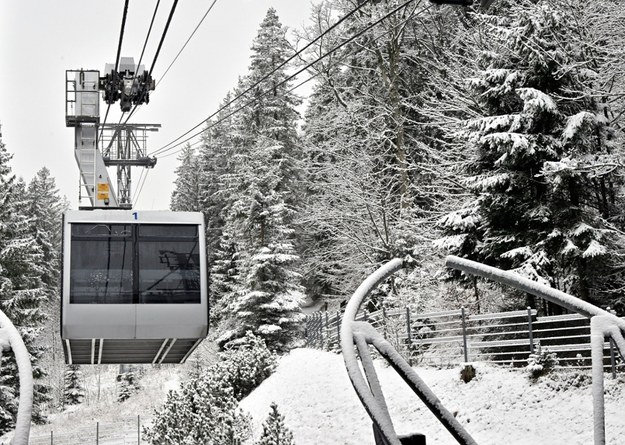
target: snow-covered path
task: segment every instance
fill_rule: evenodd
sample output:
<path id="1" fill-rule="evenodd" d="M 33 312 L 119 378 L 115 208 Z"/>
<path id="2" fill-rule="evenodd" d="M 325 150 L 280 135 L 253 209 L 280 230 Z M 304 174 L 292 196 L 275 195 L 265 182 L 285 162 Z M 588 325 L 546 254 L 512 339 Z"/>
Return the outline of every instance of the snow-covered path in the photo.
<path id="1" fill-rule="evenodd" d="M 487 364 L 476 364 L 478 378 L 466 385 L 459 378 L 459 369 L 438 370 L 431 368 L 417 369 L 419 374 L 480 444 L 532 445 L 537 444 L 587 445 L 592 443 L 592 405 L 589 375 L 577 377 L 573 374 L 560 374 L 553 377 L 544 377 L 532 385 L 525 372 L 494 367 Z M 267 415 L 270 403 L 275 400 L 298 445 L 329 444 L 373 444 L 371 422 L 359 402 L 350 384 L 340 355 L 316 350 L 298 349 L 282 359 L 276 372 L 246 399 L 241 402 L 241 407 L 253 416 L 255 437 L 260 434 L 260 425 Z M 457 443 L 448 432 L 444 430 L 393 370 L 379 362 L 377 368 L 398 433 L 417 431 L 426 434 L 428 445 L 444 445 Z M 625 444 L 625 379 L 621 377 L 616 381 L 606 378 L 606 417 L 607 443 L 613 445 Z"/>

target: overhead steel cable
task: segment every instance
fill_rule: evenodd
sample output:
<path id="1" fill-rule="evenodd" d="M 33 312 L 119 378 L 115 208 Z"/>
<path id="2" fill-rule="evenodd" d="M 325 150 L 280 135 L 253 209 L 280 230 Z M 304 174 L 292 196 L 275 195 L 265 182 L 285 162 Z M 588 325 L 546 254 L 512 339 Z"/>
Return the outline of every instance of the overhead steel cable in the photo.
<path id="1" fill-rule="evenodd" d="M 189 140 L 187 139 L 175 145 L 175 143 L 187 135 L 192 132 L 215 116 L 220 112 L 228 107 L 233 103 L 238 100 L 250 91 L 258 86 L 272 75 L 285 66 L 334 29 L 347 19 L 364 7 L 364 6 L 372 0 L 365 0 L 354 9 L 348 13 L 314 39 L 259 80 L 239 94 L 215 112 L 186 132 L 177 138 L 153 152 L 153 155 L 161 152 L 168 151 L 170 145 L 174 144 L 172 148 L 174 148 Z M 196 134 L 192 137 L 198 136 Z"/>
<path id="2" fill-rule="evenodd" d="M 126 21 L 129 3 L 129 0 L 125 0 L 121 26 L 119 39 L 116 58 L 115 65 L 115 73 L 117 73 L 121 56 L 121 51 Z M 101 139 L 103 131 L 104 126 L 106 123 L 107 119 L 110 109 L 111 103 L 109 103 L 106 111 L 104 121 L 102 125 L 102 128 L 100 132 L 99 139 Z"/>
<path id="3" fill-rule="evenodd" d="M 185 48 L 196 32 L 213 8 L 217 1 L 218 0 L 213 0 L 212 4 L 211 4 L 186 41 L 175 57 L 169 65 L 155 86 L 158 86 L 173 65 L 181 54 Z"/>
<path id="4" fill-rule="evenodd" d="M 157 60 L 160 53 L 161 48 L 167 33 L 173 16 L 178 2 L 178 0 L 174 0 L 174 2 L 171 9 L 162 35 L 153 60 L 150 68 L 149 73 L 152 74 Z"/>
<path id="5" fill-rule="evenodd" d="M 195 28 L 170 64 L 156 84 L 157 88 L 161 82 L 170 69 L 176 61 L 192 38 L 203 22 L 208 15 L 211 11 L 217 0 L 214 0 L 198 23 Z M 126 120 L 125 123 L 127 123 L 130 118 L 134 113 L 141 105 L 135 105 L 135 106 Z"/>
<path id="6" fill-rule="evenodd" d="M 136 77 L 136 72 L 141 64 L 145 51 L 148 42 L 153 26 L 158 9 L 160 4 L 160 0 L 157 1 L 153 14 L 142 50 L 133 79 L 133 84 Z M 125 121 L 123 125 L 127 124 L 130 118 L 138 108 L 139 104 L 135 104 L 133 108 L 128 116 Z M 120 124 L 123 117 L 124 113 L 122 113 L 122 117 L 120 119 Z"/>
<path id="7" fill-rule="evenodd" d="M 216 121 L 212 122 L 203 129 L 203 132 L 212 128 L 238 112 L 249 104 L 240 107 L 227 115 L 222 117 Z M 317 73 L 304 80 L 287 91 L 286 94 L 290 93 L 319 76 L 322 72 L 317 72 Z M 428 5 L 428 6 L 411 15 L 395 27 L 396 28 L 400 27 L 406 24 L 414 14 L 420 14 L 426 11 L 432 7 L 432 5 Z M 160 157 L 161 159 L 175 155 L 181 152 L 184 148 L 179 148 L 179 149 L 169 153 Z M 374 42 L 380 39 L 390 32 L 392 30 L 388 30 L 373 39 Z M 200 140 L 188 145 L 192 148 L 202 141 Z M 329 66 L 332 68 L 339 66 L 343 62 L 339 62 Z M 257 101 L 260 97 L 255 99 L 251 102 Z"/>
<path id="8" fill-rule="evenodd" d="M 324 59 L 344 46 L 350 43 L 389 17 L 407 6 L 416 0 L 407 0 L 376 21 L 368 25 L 357 33 L 319 57 L 285 79 L 278 83 L 270 89 L 264 91 L 258 96 L 248 101 L 221 119 L 222 120 L 229 117 L 268 94 L 274 89 L 288 82 L 317 63 Z M 210 126 L 199 131 L 193 134 L 189 137 L 173 145 L 172 144 L 207 122 L 213 117 L 225 109 L 237 99 L 258 85 L 259 81 L 244 91 L 207 118 L 175 140 L 153 152 L 152 156 L 167 152 L 187 142 L 201 134 Z M 419 12 L 427 10 L 429 6 Z"/>

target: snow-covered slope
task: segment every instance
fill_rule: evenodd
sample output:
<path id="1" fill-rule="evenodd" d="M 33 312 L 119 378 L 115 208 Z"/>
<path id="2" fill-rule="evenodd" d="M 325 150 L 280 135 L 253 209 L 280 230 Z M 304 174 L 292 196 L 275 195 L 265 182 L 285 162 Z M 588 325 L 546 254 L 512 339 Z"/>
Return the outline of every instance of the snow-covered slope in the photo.
<path id="1" fill-rule="evenodd" d="M 459 378 L 459 369 L 440 370 L 431 368 L 417 369 L 419 374 L 480 444 L 532 445 L 539 444 L 586 445 L 592 443 L 592 405 L 589 375 L 561 374 L 540 378 L 537 383 L 531 383 L 526 372 L 493 367 L 487 364 L 475 364 L 479 377 L 465 385 Z M 285 418 L 285 424 L 293 431 L 296 445 L 331 444 L 373 444 L 371 422 L 359 402 L 350 384 L 340 355 L 316 350 L 298 349 L 282 359 L 276 372 L 241 403 L 241 407 L 253 416 L 255 439 L 260 435 L 262 421 L 266 418 L 271 401 L 275 401 Z M 458 443 L 442 427 L 391 368 L 386 368 L 381 361 L 377 367 L 397 431 L 402 433 L 419 431 L 426 434 L 428 445 L 445 445 Z M 607 444 L 618 445 L 625 443 L 625 381 L 622 377 L 616 381 L 606 379 L 606 404 Z"/>

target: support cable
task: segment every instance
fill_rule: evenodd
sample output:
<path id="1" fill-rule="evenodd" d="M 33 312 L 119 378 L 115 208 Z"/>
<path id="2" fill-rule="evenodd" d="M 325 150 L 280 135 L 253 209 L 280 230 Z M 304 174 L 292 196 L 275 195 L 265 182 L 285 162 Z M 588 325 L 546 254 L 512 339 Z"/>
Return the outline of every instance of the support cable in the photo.
<path id="1" fill-rule="evenodd" d="M 231 112 L 206 126 L 203 130 L 203 132 L 212 128 L 251 104 L 257 101 L 270 92 L 266 91 L 259 96 L 240 106 Z M 319 76 L 322 72 L 317 72 L 317 73 L 304 80 L 290 89 L 286 91 L 285 95 L 290 93 Z M 160 157 L 161 159 L 175 155 L 181 152 L 182 148 L 176 150 Z M 395 28 L 401 27 L 407 23 L 414 14 L 411 14 L 411 16 L 405 19 L 399 24 Z M 389 30 L 382 33 L 373 40 L 374 42 L 380 39 L 390 32 Z M 432 6 L 430 5 L 417 12 L 416 14 L 420 14 L 428 10 Z M 192 148 L 202 141 L 200 140 L 188 145 Z M 332 69 L 338 66 L 343 62 L 339 62 L 330 66 Z"/>
<path id="2" fill-rule="evenodd" d="M 288 82 L 317 63 L 324 59 L 344 46 L 348 44 L 385 20 L 389 17 L 407 6 L 415 0 L 407 0 L 376 21 L 371 23 L 354 35 L 303 67 L 274 86 L 272 88 L 276 88 Z M 226 104 L 221 107 L 214 113 L 178 138 L 153 152 L 152 155 L 162 154 L 171 150 L 187 142 L 201 134 L 207 129 L 213 127 L 213 124 L 193 134 L 180 142 L 176 142 L 215 116 L 252 89 L 269 76 L 275 72 L 274 70 L 258 82 L 248 88 Z M 270 89 L 263 92 L 258 96 L 239 107 L 218 121 L 217 123 L 222 121 L 273 91 Z M 430 8 L 431 4 L 419 11 L 419 14 Z"/>
<path id="3" fill-rule="evenodd" d="M 161 82 L 165 76 L 181 54 L 185 48 L 196 32 L 213 8 L 217 1 L 218 0 L 213 0 L 212 4 L 208 8 L 204 15 L 198 23 L 195 28 L 186 41 L 175 57 L 169 65 L 159 80 L 156 84 L 157 87 Z"/>
<path id="4" fill-rule="evenodd" d="M 160 53 L 161 48 L 167 33 L 173 16 L 178 2 L 178 0 L 174 0 L 173 4 L 162 35 L 159 44 L 149 71 L 150 75 L 152 73 L 157 60 Z"/>
<path id="5" fill-rule="evenodd" d="M 144 43 L 137 67 L 137 71 L 141 64 L 147 44 L 150 36 L 155 19 L 160 4 L 160 0 L 157 1 L 153 14 L 149 27 Z M 124 125 L 128 123 L 129 120 L 139 106 L 139 104 L 135 104 L 134 106 L 124 123 Z M 125 112 L 123 112 L 119 122 L 120 123 L 124 116 Z M 136 71 L 133 77 L 133 84 L 137 74 Z"/>
<path id="6" fill-rule="evenodd" d="M 118 68 L 121 55 L 121 51 L 126 22 L 129 3 L 129 0 L 125 0 L 121 26 L 119 39 L 114 72 L 117 73 Z M 103 128 L 106 123 L 108 115 L 110 110 L 111 104 L 109 103 L 106 110 L 105 116 L 99 136 L 98 140 L 96 142 L 96 147 L 98 146 L 98 142 L 102 137 L 103 132 Z"/>
<path id="7" fill-rule="evenodd" d="M 365 0 L 354 9 L 345 15 L 330 27 L 274 69 L 252 85 L 247 88 L 221 107 L 215 112 L 186 132 L 177 138 L 155 151 L 153 155 L 176 147 L 186 142 L 199 134 L 199 132 L 181 142 L 175 143 L 187 135 L 192 132 L 228 107 L 233 103 L 258 86 L 263 82 L 305 51 L 347 19 L 364 7 L 364 6 L 372 0 Z M 397 9 L 397 10 L 406 5 L 415 0 L 410 0 Z M 291 76 L 287 80 L 282 82 L 280 85 L 287 81 L 291 80 L 295 76 Z M 322 56 L 322 58 L 316 60 L 315 63 L 326 56 Z M 297 74 L 301 73 L 304 70 L 300 70 Z M 174 144 L 171 148 L 167 148 Z M 368 27 L 365 31 L 369 29 Z"/>

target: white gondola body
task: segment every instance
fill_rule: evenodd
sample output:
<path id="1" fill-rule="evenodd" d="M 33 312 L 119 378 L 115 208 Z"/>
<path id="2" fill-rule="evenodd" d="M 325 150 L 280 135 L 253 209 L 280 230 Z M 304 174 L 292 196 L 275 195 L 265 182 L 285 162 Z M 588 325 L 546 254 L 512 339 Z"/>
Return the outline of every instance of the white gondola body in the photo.
<path id="1" fill-rule="evenodd" d="M 63 226 L 63 261 L 61 331 L 66 361 L 70 364 L 146 363 L 183 363 L 208 333 L 208 297 L 203 214 L 194 212 L 111 210 L 66 211 Z"/>

